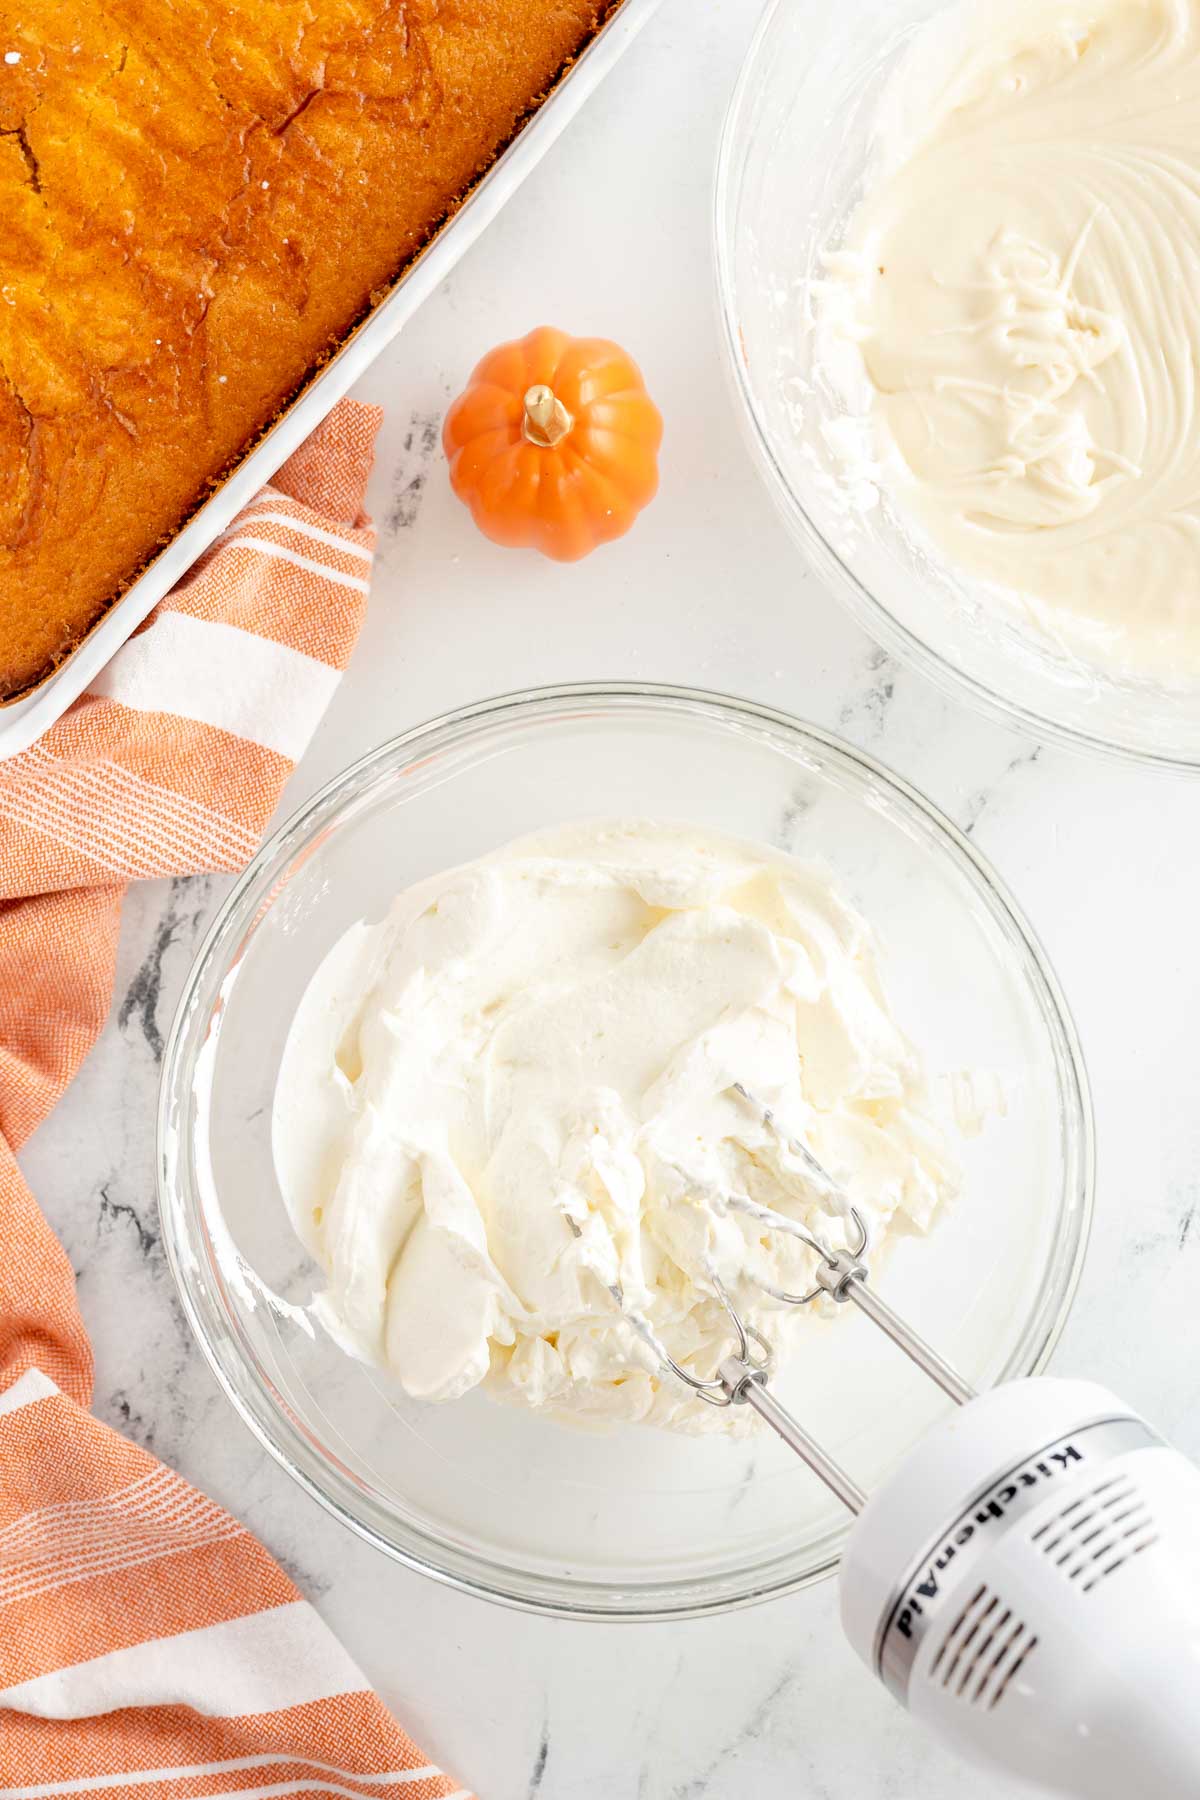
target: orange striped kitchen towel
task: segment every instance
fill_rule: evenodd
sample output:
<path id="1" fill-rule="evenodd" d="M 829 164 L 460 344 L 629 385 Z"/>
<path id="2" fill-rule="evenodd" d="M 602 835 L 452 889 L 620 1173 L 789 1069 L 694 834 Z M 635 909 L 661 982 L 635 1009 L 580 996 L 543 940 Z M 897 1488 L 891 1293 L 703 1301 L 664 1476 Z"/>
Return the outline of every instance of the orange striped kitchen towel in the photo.
<path id="1" fill-rule="evenodd" d="M 68 1261 L 22 1180 L 13 1154 L 52 1107 L 101 1029 L 111 999 L 121 893 L 129 879 L 240 867 L 254 847 L 348 660 L 366 604 L 373 535 L 361 508 L 379 410 L 343 402 L 124 647 L 92 687 L 35 748 L 0 765 L 0 1579 L 0 1796 L 29 1800 L 74 1795 L 120 1800 L 323 1795 L 439 1800 L 455 1785 L 421 1755 L 268 1553 L 220 1507 L 89 1414 L 92 1361 Z"/>

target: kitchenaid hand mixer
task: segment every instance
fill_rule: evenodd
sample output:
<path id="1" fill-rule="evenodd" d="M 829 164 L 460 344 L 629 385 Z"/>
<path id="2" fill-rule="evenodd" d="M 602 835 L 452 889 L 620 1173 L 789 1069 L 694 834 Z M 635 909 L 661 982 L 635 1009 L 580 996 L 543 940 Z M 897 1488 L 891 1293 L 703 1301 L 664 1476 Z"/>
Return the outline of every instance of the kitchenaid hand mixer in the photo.
<path id="1" fill-rule="evenodd" d="M 965 1756 L 1053 1791 L 1094 1800 L 1193 1800 L 1200 1795 L 1200 1471 L 1105 1388 L 1082 1381 L 1041 1378 L 1012 1381 L 979 1396 L 867 1286 L 868 1233 L 862 1219 L 806 1148 L 782 1131 L 771 1111 L 739 1084 L 736 1088 L 852 1225 L 853 1243 L 833 1247 L 798 1223 L 741 1195 L 724 1195 L 724 1204 L 803 1239 L 817 1260 L 814 1284 L 805 1294 L 773 1293 L 778 1301 L 806 1305 L 821 1296 L 858 1307 L 957 1403 L 959 1410 L 932 1429 L 869 1499 L 769 1392 L 770 1348 L 739 1317 L 727 1290 L 713 1277 L 737 1344 L 713 1380 L 702 1382 L 672 1362 L 671 1370 L 713 1405 L 750 1405 L 857 1516 L 843 1556 L 839 1581 L 842 1623 L 854 1650 L 908 1710 Z"/>

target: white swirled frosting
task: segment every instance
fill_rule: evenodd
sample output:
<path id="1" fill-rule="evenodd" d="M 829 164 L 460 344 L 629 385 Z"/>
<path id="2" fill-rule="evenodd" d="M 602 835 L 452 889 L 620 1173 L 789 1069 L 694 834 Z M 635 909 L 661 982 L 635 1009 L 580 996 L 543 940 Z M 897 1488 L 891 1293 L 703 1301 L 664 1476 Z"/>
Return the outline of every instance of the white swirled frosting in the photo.
<path id="1" fill-rule="evenodd" d="M 1152 675 L 1200 665 L 1200 0 L 1001 0 L 952 7 L 922 32 L 898 67 L 880 110 L 864 198 L 830 267 L 823 317 L 861 357 L 885 486 L 951 562 L 1009 596 L 1061 641 L 1108 665 Z"/>
<path id="2" fill-rule="evenodd" d="M 742 1081 L 841 1182 L 869 1220 L 876 1243 L 895 1225 L 925 1229 L 958 1180 L 917 1055 L 887 1012 L 869 928 L 836 894 L 826 873 L 763 848 L 639 821 L 565 827 L 520 842 L 401 894 L 382 924 L 352 928 L 321 965 L 298 1009 L 281 1067 L 272 1122 L 277 1170 L 297 1230 L 329 1278 L 317 1306 L 327 1326 L 352 1353 L 389 1367 L 412 1397 L 449 1401 L 480 1384 L 533 1408 L 694 1428 L 733 1427 L 736 1415 L 704 1405 L 660 1365 L 658 1347 L 704 1379 L 730 1346 L 729 1326 L 710 1279 L 715 1270 L 752 1321 L 778 1346 L 804 1322 L 762 1292 L 808 1286 L 813 1262 L 798 1241 L 725 1204 L 723 1195 L 774 1208 L 840 1236 L 835 1206 L 731 1083 Z"/>

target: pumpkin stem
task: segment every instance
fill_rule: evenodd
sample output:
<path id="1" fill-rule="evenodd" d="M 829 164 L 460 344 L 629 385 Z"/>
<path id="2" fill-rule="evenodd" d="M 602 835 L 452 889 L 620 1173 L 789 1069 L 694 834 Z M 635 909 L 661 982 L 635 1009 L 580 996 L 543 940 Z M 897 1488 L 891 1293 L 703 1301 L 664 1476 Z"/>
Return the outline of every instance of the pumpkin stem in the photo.
<path id="1" fill-rule="evenodd" d="M 553 448 L 570 432 L 574 424 L 573 417 L 547 384 L 537 384 L 530 387 L 524 395 L 524 409 L 523 432 L 527 441 L 544 448 Z"/>

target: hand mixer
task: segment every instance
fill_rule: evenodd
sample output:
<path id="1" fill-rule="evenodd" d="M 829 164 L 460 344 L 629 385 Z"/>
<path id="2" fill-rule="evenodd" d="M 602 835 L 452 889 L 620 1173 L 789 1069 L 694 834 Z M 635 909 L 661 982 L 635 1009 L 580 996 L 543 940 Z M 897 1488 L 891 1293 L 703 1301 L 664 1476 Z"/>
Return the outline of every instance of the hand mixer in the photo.
<path id="1" fill-rule="evenodd" d="M 840 1567 L 842 1626 L 859 1656 L 909 1711 L 964 1755 L 1051 1790 L 1092 1800 L 1196 1800 L 1200 1795 L 1200 1471 L 1105 1388 L 1081 1380 L 1020 1379 L 978 1395 L 867 1286 L 868 1233 L 861 1216 L 808 1151 L 781 1129 L 770 1110 L 737 1083 L 735 1088 L 853 1223 L 854 1244 L 837 1248 L 783 1215 L 744 1201 L 757 1220 L 801 1236 L 817 1260 L 809 1292 L 775 1298 L 805 1305 L 821 1295 L 858 1308 L 956 1402 L 960 1410 L 933 1428 L 869 1498 L 769 1392 L 770 1348 L 741 1318 L 716 1275 L 714 1289 L 728 1312 L 738 1349 L 721 1363 L 716 1380 L 702 1381 L 671 1362 L 671 1370 L 713 1405 L 750 1405 L 857 1516 Z"/>

